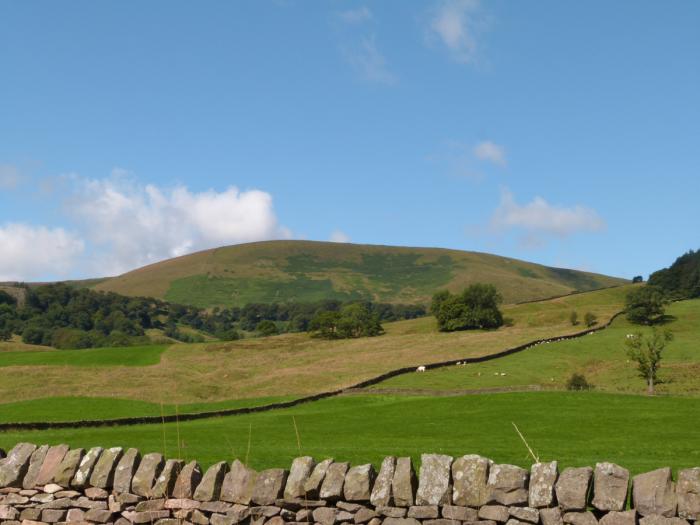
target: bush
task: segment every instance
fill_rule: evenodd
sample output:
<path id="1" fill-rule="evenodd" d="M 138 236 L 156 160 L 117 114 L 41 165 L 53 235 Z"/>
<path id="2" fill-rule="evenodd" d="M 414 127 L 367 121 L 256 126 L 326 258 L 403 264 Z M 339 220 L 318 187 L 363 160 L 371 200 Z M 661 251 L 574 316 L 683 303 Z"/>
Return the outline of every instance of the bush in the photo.
<path id="1" fill-rule="evenodd" d="M 597 316 L 591 312 L 587 312 L 584 316 L 584 322 L 586 326 L 590 328 L 596 324 L 597 324 Z"/>
<path id="2" fill-rule="evenodd" d="M 567 382 L 566 386 L 567 390 L 574 391 L 578 391 L 589 390 L 593 387 L 587 381 L 584 375 L 578 373 L 574 373 Z"/>
<path id="3" fill-rule="evenodd" d="M 497 328 L 503 325 L 503 317 L 498 307 L 502 300 L 501 296 L 493 285 L 476 283 L 470 286 L 459 294 L 452 294 L 446 290 L 438 292 L 433 296 L 431 310 L 437 319 L 439 331 L 451 331 L 473 329 L 488 329 Z"/>
<path id="4" fill-rule="evenodd" d="M 572 326 L 574 326 L 578 325 L 578 314 L 576 311 L 572 311 L 570 315 L 570 321 Z"/>
<path id="5" fill-rule="evenodd" d="M 363 303 L 354 303 L 342 307 L 340 311 L 319 311 L 311 321 L 309 327 L 313 337 L 319 337 L 328 339 L 347 338 L 368 337 L 382 335 L 384 331 L 377 314 L 371 312 L 367 305 Z"/>
<path id="6" fill-rule="evenodd" d="M 256 326 L 256 330 L 260 335 L 265 336 L 277 335 L 279 332 L 277 325 L 273 321 L 269 320 L 264 320 L 259 322 Z"/>

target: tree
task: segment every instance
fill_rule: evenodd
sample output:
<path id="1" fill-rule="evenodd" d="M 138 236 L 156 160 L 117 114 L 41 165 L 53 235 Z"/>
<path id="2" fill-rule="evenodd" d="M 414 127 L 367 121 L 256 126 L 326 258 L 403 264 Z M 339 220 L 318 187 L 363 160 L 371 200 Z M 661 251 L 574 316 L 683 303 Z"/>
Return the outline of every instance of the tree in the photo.
<path id="1" fill-rule="evenodd" d="M 12 332 L 10 328 L 8 327 L 2 327 L 4 328 L 0 328 L 0 341 L 8 341 L 10 340 L 12 336 Z"/>
<path id="2" fill-rule="evenodd" d="M 337 326 L 340 319 L 340 312 L 321 310 L 314 316 L 309 325 L 309 329 L 312 333 L 312 336 L 328 339 L 337 338 Z"/>
<path id="3" fill-rule="evenodd" d="M 477 283 L 469 286 L 462 293 L 453 295 L 448 291 L 440 291 L 433 296 L 431 309 L 437 320 L 439 331 L 451 331 L 471 329 L 497 328 L 503 325 L 503 317 L 498 307 L 502 300 L 501 296 L 493 285 Z"/>
<path id="4" fill-rule="evenodd" d="M 572 311 L 570 314 L 570 321 L 572 326 L 576 326 L 578 323 L 578 315 L 576 311 Z"/>
<path id="5" fill-rule="evenodd" d="M 588 328 L 594 326 L 597 322 L 597 316 L 591 312 L 587 312 L 584 316 L 584 322 Z"/>
<path id="6" fill-rule="evenodd" d="M 345 306 L 341 308 L 339 321 L 337 326 L 338 336 L 342 338 L 346 338 L 367 337 L 381 335 L 384 331 L 379 321 L 378 316 L 370 312 L 369 308 L 365 304 L 357 303 L 353 303 Z"/>
<path id="7" fill-rule="evenodd" d="M 627 318 L 631 323 L 650 325 L 662 319 L 664 315 L 667 302 L 661 289 L 652 285 L 647 285 L 633 290 L 626 296 L 626 308 Z"/>
<path id="8" fill-rule="evenodd" d="M 263 320 L 258 323 L 256 327 L 256 331 L 260 333 L 260 335 L 264 336 L 268 336 L 275 335 L 279 334 L 279 331 L 274 321 L 268 320 Z"/>
<path id="9" fill-rule="evenodd" d="M 639 283 L 643 282 L 643 277 L 640 275 L 636 276 L 634 276 L 632 280 L 633 283 Z"/>
<path id="10" fill-rule="evenodd" d="M 640 377 L 646 380 L 647 386 L 647 394 L 653 395 L 658 372 L 663 352 L 667 343 L 673 339 L 672 333 L 668 330 L 661 331 L 654 327 L 651 334 L 646 336 L 640 333 L 632 334 L 626 338 L 625 342 L 627 346 L 627 354 L 629 358 L 637 363 L 637 367 Z"/>
<path id="11" fill-rule="evenodd" d="M 587 381 L 584 375 L 577 373 L 573 373 L 570 377 L 567 382 L 566 389 L 572 391 L 577 391 L 588 390 L 592 387 Z"/>

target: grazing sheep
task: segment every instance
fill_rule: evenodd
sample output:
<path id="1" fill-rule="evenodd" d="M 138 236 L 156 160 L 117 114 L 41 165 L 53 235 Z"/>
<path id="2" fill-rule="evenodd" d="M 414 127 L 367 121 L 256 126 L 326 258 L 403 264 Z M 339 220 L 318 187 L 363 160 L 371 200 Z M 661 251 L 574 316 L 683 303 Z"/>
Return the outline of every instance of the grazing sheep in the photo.
<path id="1" fill-rule="evenodd" d="M 422 365 L 418 367 L 417 366 L 416 372 L 424 372 L 426 371 L 426 367 Z"/>
<path id="2" fill-rule="evenodd" d="M 506 376 L 506 373 L 502 372 L 501 371 L 500 376 Z"/>

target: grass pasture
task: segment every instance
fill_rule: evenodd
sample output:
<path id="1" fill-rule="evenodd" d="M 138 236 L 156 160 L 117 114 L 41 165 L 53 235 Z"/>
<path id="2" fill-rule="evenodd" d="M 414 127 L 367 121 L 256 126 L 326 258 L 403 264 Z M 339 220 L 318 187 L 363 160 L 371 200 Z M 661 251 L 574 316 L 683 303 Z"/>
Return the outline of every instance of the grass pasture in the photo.
<path id="1" fill-rule="evenodd" d="M 250 436 L 249 463 L 256 468 L 288 466 L 294 456 L 308 454 L 320 459 L 328 456 L 357 463 L 370 461 L 377 467 L 384 455 L 411 455 L 418 464 L 422 452 L 437 452 L 458 455 L 472 453 L 485 455 L 496 461 L 528 466 L 532 461 L 510 423 L 515 422 L 542 460 L 559 459 L 560 467 L 590 465 L 602 460 L 614 461 L 636 473 L 668 465 L 675 469 L 700 465 L 700 427 L 697 423 L 700 398 L 654 397 L 599 393 L 533 392 L 434 398 L 362 395 L 329 399 L 288 409 L 256 414 L 208 419 L 174 424 L 0 433 L 0 447 L 7 448 L 20 441 L 40 443 L 68 443 L 72 446 L 134 446 L 143 452 L 160 451 L 171 457 L 196 458 L 205 466 L 223 459 L 246 458 Z M 297 449 L 293 417 L 300 432 L 301 450 Z"/>
<path id="2" fill-rule="evenodd" d="M 52 349 L 30 350 L 8 351 L 0 353 L 0 367 L 85 367 L 89 368 L 98 367 L 143 367 L 159 363 L 161 355 L 166 349 L 167 345 L 146 345 L 142 346 L 107 348 L 93 348 L 73 350 L 58 350 Z"/>

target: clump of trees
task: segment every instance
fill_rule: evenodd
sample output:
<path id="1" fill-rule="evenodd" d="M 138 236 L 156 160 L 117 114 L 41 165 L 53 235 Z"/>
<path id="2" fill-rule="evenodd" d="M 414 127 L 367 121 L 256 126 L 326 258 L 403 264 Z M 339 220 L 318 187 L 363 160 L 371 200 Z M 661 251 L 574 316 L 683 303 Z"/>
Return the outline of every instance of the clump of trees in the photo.
<path id="1" fill-rule="evenodd" d="M 439 331 L 452 331 L 474 329 L 491 329 L 500 327 L 505 323 L 499 307 L 502 301 L 502 297 L 493 285 L 477 283 L 471 285 L 459 294 L 453 294 L 446 290 L 438 292 L 432 297 L 431 311 L 437 320 Z"/>
<path id="2" fill-rule="evenodd" d="M 309 330 L 313 336 L 328 339 L 337 339 L 378 336 L 384 333 L 378 314 L 372 311 L 365 303 L 354 303 L 343 306 L 339 311 L 321 310 L 315 315 L 310 324 Z"/>
<path id="3" fill-rule="evenodd" d="M 650 285 L 645 286 L 633 289 L 626 297 L 626 315 L 628 320 L 633 323 L 638 324 L 651 325 L 664 319 L 665 312 L 665 307 L 668 301 L 662 289 L 656 286 Z"/>
<path id="4" fill-rule="evenodd" d="M 666 348 L 667 343 L 673 339 L 672 333 L 668 330 L 660 330 L 654 327 L 650 335 L 644 335 L 640 333 L 630 334 L 626 337 L 625 343 L 627 347 L 627 356 L 636 363 L 639 376 L 647 382 L 647 393 L 652 396 L 655 392 L 655 384 L 658 383 L 658 371 L 660 367 L 664 349 Z"/>
<path id="5" fill-rule="evenodd" d="M 577 373 L 573 373 L 567 381 L 566 388 L 571 391 L 579 391 L 590 390 L 592 387 L 583 374 Z"/>
<path id="6" fill-rule="evenodd" d="M 674 300 L 700 297 L 700 250 L 695 251 L 691 250 L 679 257 L 669 268 L 662 269 L 651 274 L 648 281 L 648 284 L 657 288 L 664 292 L 667 297 Z"/>

